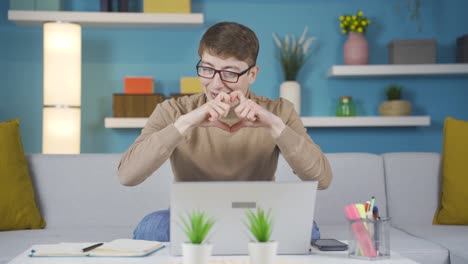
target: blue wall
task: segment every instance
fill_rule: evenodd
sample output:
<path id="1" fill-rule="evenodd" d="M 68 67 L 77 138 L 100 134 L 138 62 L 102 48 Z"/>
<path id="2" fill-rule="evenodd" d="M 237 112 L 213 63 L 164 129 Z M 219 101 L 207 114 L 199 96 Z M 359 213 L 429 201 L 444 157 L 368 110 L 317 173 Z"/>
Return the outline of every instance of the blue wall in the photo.
<path id="1" fill-rule="evenodd" d="M 258 63 L 261 68 L 260 74 L 252 88 L 257 94 L 277 98 L 282 77 L 271 33 L 276 32 L 282 36 L 289 33 L 300 34 L 307 24 L 310 34 L 318 37 L 318 50 L 298 77 L 302 87 L 302 116 L 332 116 L 339 95 L 351 95 L 358 106 L 358 115 L 377 115 L 378 105 L 385 99 L 384 90 L 389 83 L 396 83 L 405 86 L 403 97 L 412 101 L 415 115 L 430 115 L 432 119 L 431 127 L 389 128 L 310 128 L 309 133 L 325 152 L 371 152 L 378 153 L 396 151 L 441 151 L 443 120 L 447 116 L 468 120 L 468 77 L 444 77 L 329 79 L 325 75 L 331 65 L 342 64 L 342 47 L 346 37 L 340 34 L 337 19 L 342 14 L 356 12 L 359 8 L 374 21 L 366 35 L 370 45 L 370 64 L 387 64 L 387 43 L 393 39 L 418 38 L 435 38 L 438 42 L 438 63 L 455 63 L 455 37 L 468 33 L 468 24 L 458 21 L 466 21 L 464 10 L 468 10 L 468 0 L 423 0 L 421 12 L 422 31 L 418 30 L 418 21 L 412 21 L 405 6 L 406 0 L 308 0 L 281 1 L 277 0 L 192 0 L 193 12 L 204 12 L 205 24 L 199 28 L 159 29 L 83 29 L 82 120 L 81 152 L 123 152 L 140 133 L 140 129 L 107 129 L 103 127 L 104 117 L 112 116 L 112 94 L 122 92 L 122 78 L 127 75 L 153 76 L 156 81 L 156 90 L 167 95 L 178 92 L 180 76 L 195 76 L 194 65 L 198 59 L 197 52 L 198 42 L 204 31 L 212 24 L 226 20 L 239 22 L 247 25 L 256 31 L 261 43 Z M 18 27 L 7 20 L 8 1 L 0 1 L 0 104 L 0 121 L 16 118 L 21 119 L 21 131 L 25 150 L 30 153 L 41 152 L 42 122 L 42 28 Z"/>

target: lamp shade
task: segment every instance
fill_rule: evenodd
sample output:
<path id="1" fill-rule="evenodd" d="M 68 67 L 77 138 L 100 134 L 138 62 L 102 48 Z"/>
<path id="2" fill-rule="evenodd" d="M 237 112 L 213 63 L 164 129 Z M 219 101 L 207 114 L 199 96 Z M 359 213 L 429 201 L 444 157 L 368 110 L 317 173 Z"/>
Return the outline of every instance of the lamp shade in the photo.
<path id="1" fill-rule="evenodd" d="M 44 105 L 56 105 L 81 106 L 81 26 L 77 24 L 65 23 L 45 23 L 43 28 L 44 40 Z"/>
<path id="2" fill-rule="evenodd" d="M 43 153 L 54 154 L 76 154 L 80 153 L 80 136 L 81 110 L 78 108 L 68 108 L 48 107 L 44 107 L 43 112 Z"/>
<path id="3" fill-rule="evenodd" d="M 44 46 L 44 64 L 43 68 L 44 78 L 43 139 L 43 153 L 54 154 L 75 154 L 80 153 L 81 97 L 81 26 L 76 24 L 66 23 L 45 23 L 43 28 Z"/>

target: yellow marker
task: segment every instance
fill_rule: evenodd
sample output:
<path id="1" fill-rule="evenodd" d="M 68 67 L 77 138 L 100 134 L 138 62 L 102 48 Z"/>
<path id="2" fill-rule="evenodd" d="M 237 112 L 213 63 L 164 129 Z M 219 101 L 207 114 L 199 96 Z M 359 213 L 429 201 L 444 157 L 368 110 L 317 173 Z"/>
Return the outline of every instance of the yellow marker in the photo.
<path id="1" fill-rule="evenodd" d="M 355 204 L 355 206 L 358 212 L 361 219 L 366 219 L 365 206 L 364 204 L 358 203 L 360 204 Z M 364 255 L 362 248 L 359 247 L 359 255 L 362 256 Z M 364 222 L 363 223 L 366 229 L 368 228 L 367 224 L 368 223 Z"/>
<path id="2" fill-rule="evenodd" d="M 365 207 L 364 204 L 355 204 L 355 205 L 357 209 L 361 219 L 366 219 Z"/>

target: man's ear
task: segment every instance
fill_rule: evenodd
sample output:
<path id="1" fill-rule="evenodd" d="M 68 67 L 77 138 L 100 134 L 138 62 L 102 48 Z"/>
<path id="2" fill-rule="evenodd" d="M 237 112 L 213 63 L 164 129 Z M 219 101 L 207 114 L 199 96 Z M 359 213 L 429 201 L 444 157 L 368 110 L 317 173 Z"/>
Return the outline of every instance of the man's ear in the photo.
<path id="1" fill-rule="evenodd" d="M 255 82 L 257 75 L 258 74 L 260 70 L 258 66 L 254 66 L 249 72 L 248 74 L 249 80 L 248 78 L 249 84 L 253 84 Z"/>

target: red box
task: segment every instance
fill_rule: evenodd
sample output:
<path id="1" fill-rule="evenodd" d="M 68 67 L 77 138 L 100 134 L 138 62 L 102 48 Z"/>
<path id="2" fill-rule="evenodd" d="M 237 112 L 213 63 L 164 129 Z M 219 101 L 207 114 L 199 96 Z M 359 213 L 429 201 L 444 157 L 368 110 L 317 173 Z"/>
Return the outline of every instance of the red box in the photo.
<path id="1" fill-rule="evenodd" d="M 152 77 L 125 77 L 124 80 L 124 94 L 153 94 L 154 92 L 154 82 Z"/>

